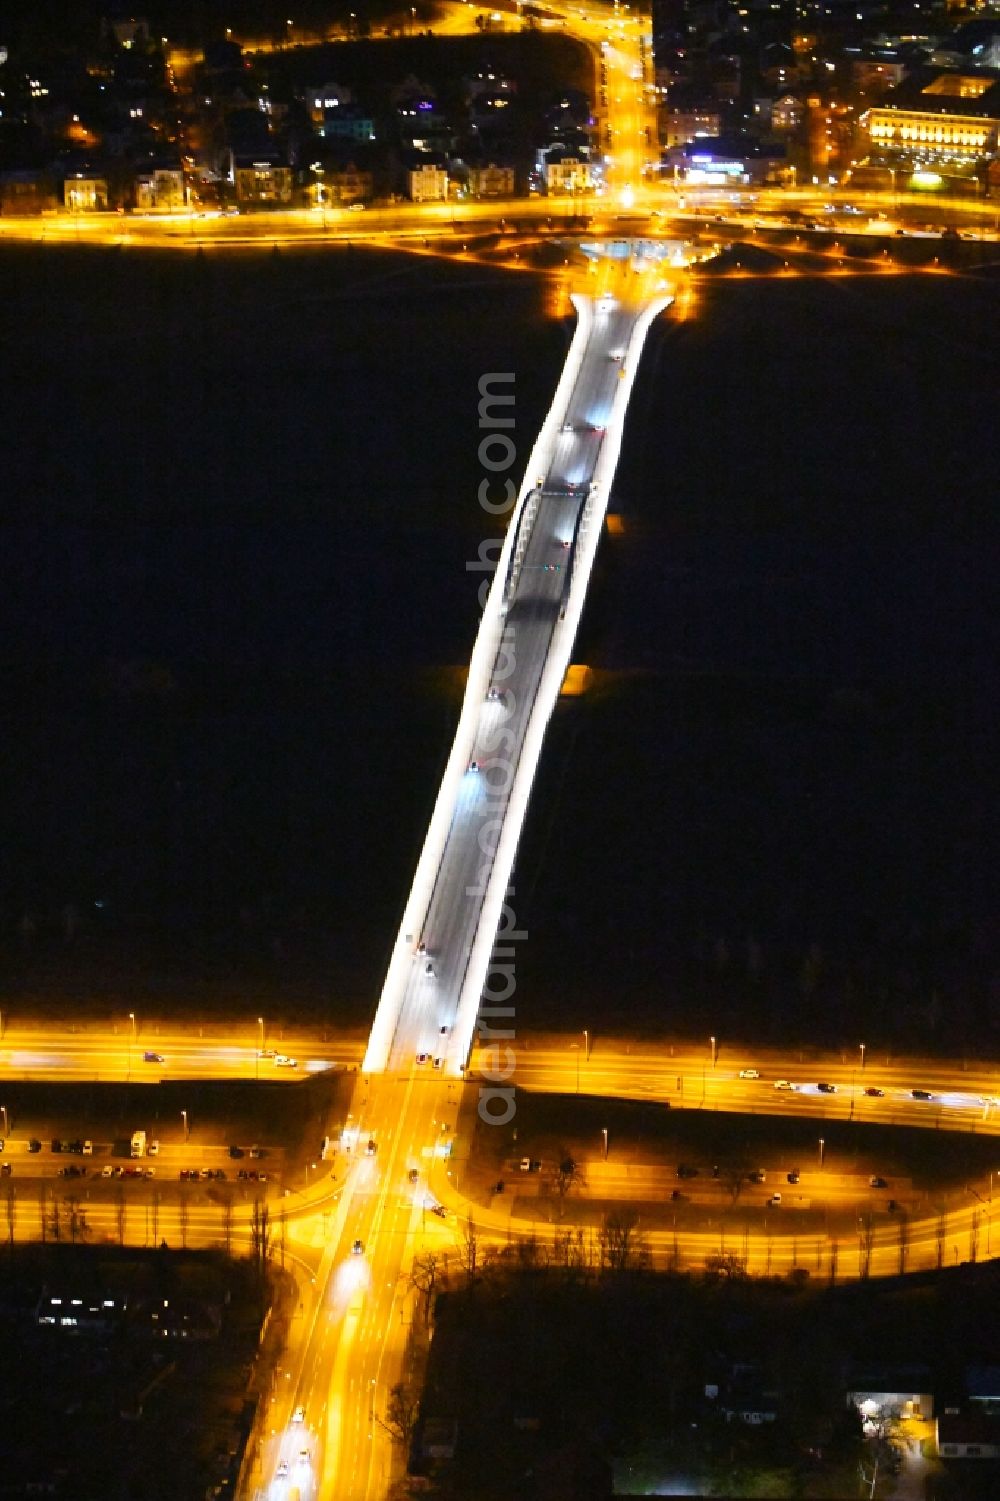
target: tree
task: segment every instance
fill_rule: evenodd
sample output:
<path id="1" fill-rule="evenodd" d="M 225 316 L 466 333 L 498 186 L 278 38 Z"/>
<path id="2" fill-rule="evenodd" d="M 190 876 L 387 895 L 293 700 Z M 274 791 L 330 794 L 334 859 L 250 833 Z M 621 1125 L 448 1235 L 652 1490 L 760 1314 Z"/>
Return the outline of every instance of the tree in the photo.
<path id="1" fill-rule="evenodd" d="M 383 1425 L 393 1438 L 398 1442 L 408 1446 L 414 1431 L 419 1411 L 419 1397 L 408 1383 L 400 1382 L 393 1386 L 390 1391 Z"/>
<path id="2" fill-rule="evenodd" d="M 432 1251 L 415 1257 L 411 1267 L 409 1280 L 411 1286 L 422 1295 L 425 1322 L 429 1322 L 431 1308 L 441 1269 L 438 1257 Z"/>
<path id="3" fill-rule="evenodd" d="M 466 1273 L 468 1286 L 473 1286 L 477 1276 L 479 1265 L 479 1240 L 477 1228 L 471 1214 L 463 1227 L 459 1249 L 459 1255 L 464 1269 Z"/>
<path id="4" fill-rule="evenodd" d="M 222 1205 L 224 1246 L 227 1256 L 231 1255 L 232 1247 L 233 1213 L 232 1197 L 227 1193 L 224 1197 Z"/>
<path id="5" fill-rule="evenodd" d="M 16 1210 L 16 1196 L 13 1184 L 8 1180 L 6 1185 L 5 1208 L 8 1230 L 8 1238 L 9 1244 L 13 1244 L 15 1236 Z"/>
<path id="6" fill-rule="evenodd" d="M 721 1250 L 706 1256 L 705 1269 L 706 1278 L 717 1280 L 744 1280 L 747 1276 L 746 1265 L 736 1253 Z"/>
<path id="7" fill-rule="evenodd" d="M 939 1271 L 943 1266 L 946 1241 L 948 1230 L 947 1211 L 942 1207 L 938 1213 L 935 1230 L 936 1252 L 936 1264 Z"/>
<path id="8" fill-rule="evenodd" d="M 126 1233 L 127 1217 L 127 1209 L 126 1198 L 123 1185 L 118 1184 L 116 1188 L 115 1203 L 115 1209 L 116 1223 L 119 1245 L 124 1245 Z"/>
<path id="9" fill-rule="evenodd" d="M 79 1199 L 74 1195 L 66 1198 L 65 1202 L 68 1224 L 68 1231 L 71 1243 L 75 1245 L 78 1240 L 85 1240 L 90 1233 L 90 1229 L 86 1216 L 86 1212 Z"/>
<path id="10" fill-rule="evenodd" d="M 559 1161 L 553 1175 L 552 1186 L 560 1202 L 560 1218 L 564 1211 L 564 1201 L 569 1191 L 582 1187 L 583 1177 L 580 1168 L 575 1159 L 568 1154 L 561 1152 Z"/>
<path id="11" fill-rule="evenodd" d="M 868 1211 L 858 1219 L 859 1277 L 863 1280 L 867 1279 L 870 1274 L 872 1253 L 874 1241 L 874 1225 L 872 1213 Z"/>
<path id="12" fill-rule="evenodd" d="M 648 1262 L 648 1250 L 638 1230 L 638 1218 L 632 1211 L 618 1211 L 605 1215 L 599 1238 L 601 1267 L 619 1273 L 632 1270 Z"/>
<path id="13" fill-rule="evenodd" d="M 264 1280 L 271 1252 L 271 1237 L 270 1212 L 266 1201 L 256 1197 L 253 1204 L 251 1220 L 251 1253 L 260 1281 Z"/>

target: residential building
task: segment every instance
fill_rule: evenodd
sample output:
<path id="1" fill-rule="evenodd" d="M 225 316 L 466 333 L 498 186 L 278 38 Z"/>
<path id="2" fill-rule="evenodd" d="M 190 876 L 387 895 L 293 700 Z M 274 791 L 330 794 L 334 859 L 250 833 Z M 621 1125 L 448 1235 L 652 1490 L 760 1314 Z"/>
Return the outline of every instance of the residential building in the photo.
<path id="1" fill-rule="evenodd" d="M 135 180 L 135 206 L 138 211 L 181 212 L 187 207 L 187 194 L 183 171 L 179 168 L 157 168 L 137 173 Z"/>
<path id="2" fill-rule="evenodd" d="M 373 195 L 373 175 L 370 171 L 358 169 L 353 162 L 347 162 L 343 166 L 327 170 L 324 179 L 327 201 L 341 205 L 369 201 Z"/>
<path id="3" fill-rule="evenodd" d="M 694 141 L 701 137 L 718 135 L 722 128 L 722 115 L 717 104 L 697 105 L 693 107 L 672 107 L 669 103 L 659 116 L 659 136 L 662 146 L 682 146 L 688 141 Z"/>
<path id="4" fill-rule="evenodd" d="M 925 1365 L 909 1365 L 878 1367 L 856 1364 L 849 1368 L 846 1377 L 846 1401 L 848 1406 L 856 1406 L 867 1430 L 874 1431 L 887 1421 L 913 1417 L 930 1420 L 934 1415 L 934 1398 L 931 1390 L 930 1371 Z"/>
<path id="5" fill-rule="evenodd" d="M 597 184 L 592 163 L 581 155 L 569 152 L 563 146 L 557 145 L 545 154 L 543 180 L 547 194 L 554 196 L 567 196 L 592 192 Z"/>
<path id="6" fill-rule="evenodd" d="M 0 215 L 14 216 L 35 215 L 56 208 L 56 201 L 51 180 L 48 174 L 40 169 L 25 168 L 0 171 Z"/>
<path id="7" fill-rule="evenodd" d="M 346 103 L 324 111 L 322 123 L 318 132 L 321 137 L 327 139 L 342 139 L 360 141 L 373 141 L 376 137 L 374 117 L 366 110 L 357 105 Z"/>
<path id="8" fill-rule="evenodd" d="M 261 156 L 247 157 L 232 155 L 231 179 L 235 187 L 237 203 L 242 207 L 270 207 L 290 204 L 292 197 L 292 171 L 277 152 Z"/>
<path id="9" fill-rule="evenodd" d="M 1000 1420 L 978 1413 L 968 1414 L 944 1414 L 937 1419 L 937 1446 L 940 1457 L 944 1459 L 977 1460 L 1000 1460 Z"/>
<path id="10" fill-rule="evenodd" d="M 117 1329 L 126 1311 L 126 1300 L 121 1297 L 98 1295 L 83 1296 L 62 1290 L 54 1293 L 45 1287 L 35 1309 L 35 1323 L 41 1327 L 51 1327 L 72 1335 L 92 1335 L 107 1336 Z"/>
<path id="11" fill-rule="evenodd" d="M 79 213 L 108 210 L 108 184 L 105 178 L 78 173 L 66 178 L 63 186 L 64 206 L 72 212 Z"/>
<path id="12" fill-rule="evenodd" d="M 483 199 L 511 197 L 515 191 L 515 171 L 513 166 L 490 163 L 482 165 L 474 165 L 469 167 L 469 192 L 472 197 Z"/>
<path id="13" fill-rule="evenodd" d="M 780 134 L 792 133 L 800 126 L 805 116 L 805 104 L 799 96 L 791 93 L 786 93 L 775 99 L 771 107 L 771 129 Z"/>
<path id="14" fill-rule="evenodd" d="M 443 162 L 435 159 L 410 164 L 407 173 L 407 184 L 409 196 L 413 202 L 422 203 L 447 201 L 449 194 L 449 185 L 448 174 Z"/>

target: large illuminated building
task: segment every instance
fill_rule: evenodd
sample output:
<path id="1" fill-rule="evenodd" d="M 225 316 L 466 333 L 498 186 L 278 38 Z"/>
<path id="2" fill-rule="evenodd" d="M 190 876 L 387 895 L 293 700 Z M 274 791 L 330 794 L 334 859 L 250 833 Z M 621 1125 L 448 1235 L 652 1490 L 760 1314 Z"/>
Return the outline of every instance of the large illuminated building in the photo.
<path id="1" fill-rule="evenodd" d="M 928 67 L 909 76 L 862 116 L 861 124 L 867 135 L 869 152 L 864 167 L 883 169 L 900 188 L 915 178 L 916 184 L 981 179 L 997 153 L 1000 122 L 1000 69 L 945 69 Z"/>

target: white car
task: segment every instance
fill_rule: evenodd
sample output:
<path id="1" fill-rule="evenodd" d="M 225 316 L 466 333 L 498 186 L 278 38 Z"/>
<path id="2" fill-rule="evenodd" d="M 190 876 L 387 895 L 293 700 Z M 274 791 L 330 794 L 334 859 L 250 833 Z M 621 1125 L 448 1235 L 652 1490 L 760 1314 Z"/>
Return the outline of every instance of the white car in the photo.
<path id="1" fill-rule="evenodd" d="M 297 1059 L 279 1053 L 274 1060 L 277 1067 L 298 1068 L 298 1063 Z"/>
<path id="2" fill-rule="evenodd" d="M 147 1148 L 147 1156 L 158 1156 L 160 1149 L 160 1144 L 158 1140 L 155 1140 L 148 1143 Z"/>
<path id="3" fill-rule="evenodd" d="M 739 1078 L 755 1080 L 760 1078 L 759 1071 L 755 1068 L 744 1068 L 739 1071 Z"/>
<path id="4" fill-rule="evenodd" d="M 774 1082 L 773 1086 L 776 1090 L 787 1091 L 793 1090 L 795 1086 L 788 1080 L 781 1079 Z"/>
<path id="5" fill-rule="evenodd" d="M 288 1475 L 289 1471 L 288 1461 L 283 1458 L 279 1460 L 276 1469 L 276 1476 L 282 1478 Z"/>
<path id="6" fill-rule="evenodd" d="M 300 1405 L 295 1408 L 292 1417 L 292 1424 L 301 1424 L 304 1420 L 304 1407 Z"/>

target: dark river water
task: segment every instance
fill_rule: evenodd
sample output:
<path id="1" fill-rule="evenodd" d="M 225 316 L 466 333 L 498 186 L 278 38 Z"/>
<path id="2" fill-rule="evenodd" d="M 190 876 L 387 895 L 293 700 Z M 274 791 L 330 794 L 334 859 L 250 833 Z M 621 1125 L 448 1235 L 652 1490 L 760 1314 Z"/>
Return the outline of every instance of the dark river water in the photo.
<path id="1" fill-rule="evenodd" d="M 0 539 L 0 637 L 4 730 L 0 752 L 0 979 L 16 1007 L 30 995 L 236 1012 L 259 1004 L 358 1024 L 371 1013 L 452 732 L 477 617 L 471 558 L 496 527 L 478 506 L 478 380 L 487 371 L 516 373 L 516 444 L 525 460 L 557 379 L 572 327 L 550 316 L 548 288 L 530 277 L 380 253 L 169 256 L 54 247 L 4 250 L 4 493 Z M 558 709 L 517 868 L 515 907 L 530 936 L 519 957 L 519 1008 L 525 1022 L 845 1039 L 893 1035 L 933 1046 L 989 1045 L 998 962 L 995 814 L 998 764 L 995 426 L 997 297 L 986 278 L 713 281 L 701 288 L 694 319 L 655 326 L 634 399 L 614 504 L 625 530 L 605 539 L 576 657 L 594 668 L 590 691 Z"/>

